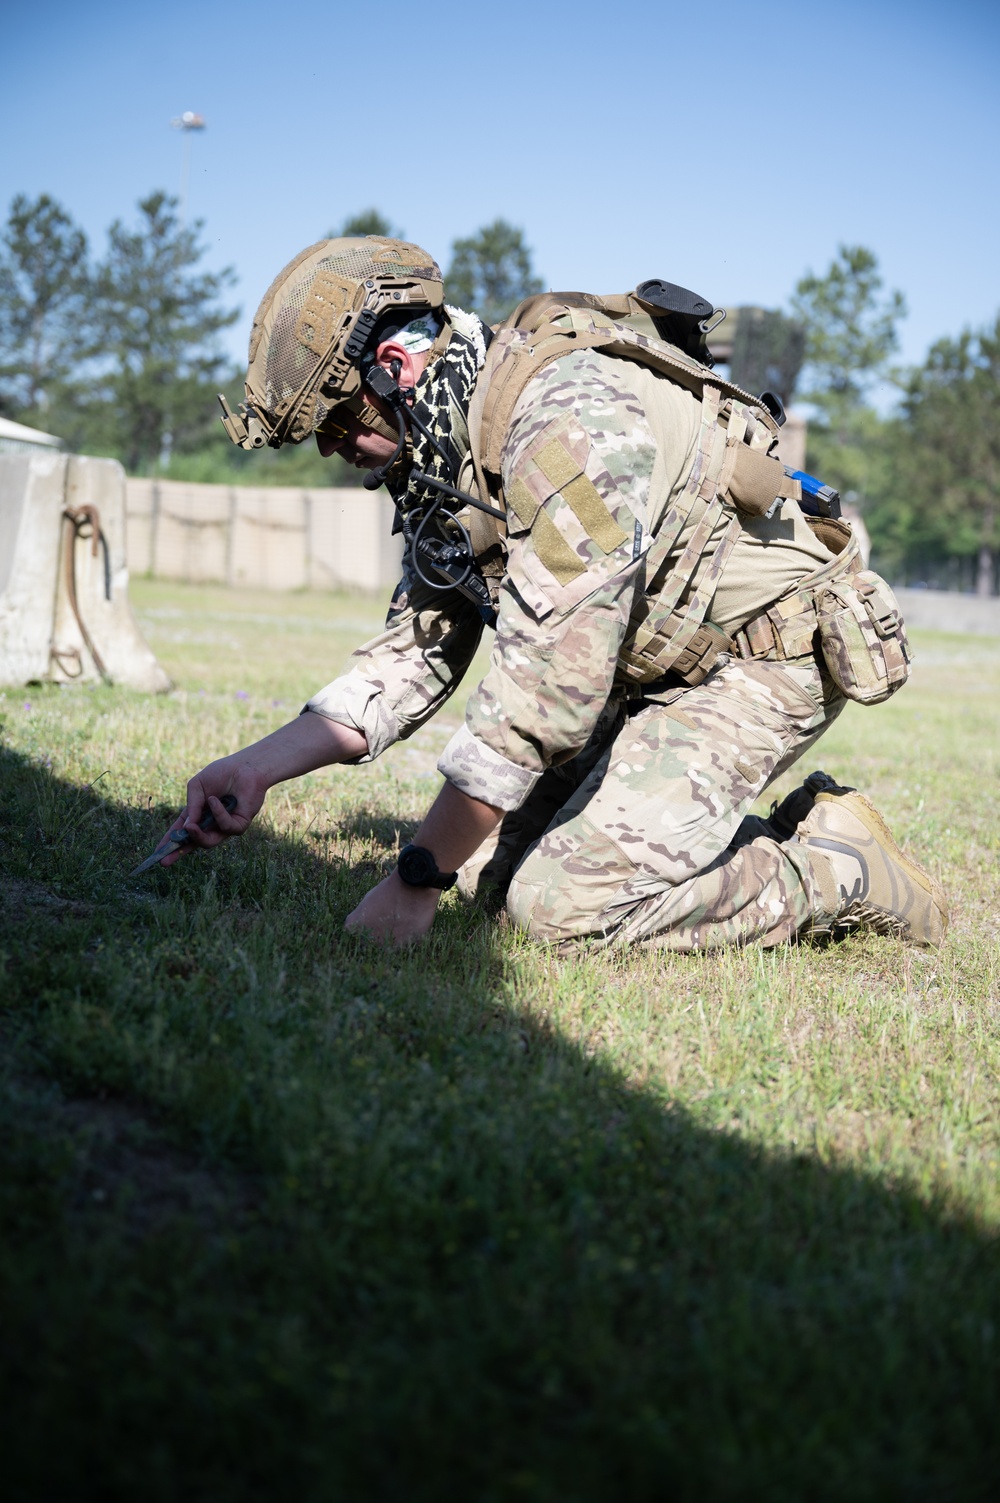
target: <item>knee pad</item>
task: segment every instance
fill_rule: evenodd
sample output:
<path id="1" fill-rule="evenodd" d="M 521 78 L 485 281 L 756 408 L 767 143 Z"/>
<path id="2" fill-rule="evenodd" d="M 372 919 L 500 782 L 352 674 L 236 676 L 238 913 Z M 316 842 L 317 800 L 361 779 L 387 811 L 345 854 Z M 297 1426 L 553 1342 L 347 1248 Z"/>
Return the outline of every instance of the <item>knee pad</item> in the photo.
<path id="1" fill-rule="evenodd" d="M 547 915 L 540 901 L 541 889 L 537 885 L 520 882 L 515 874 L 508 890 L 506 902 L 506 911 L 513 924 L 522 929 L 532 938 L 542 940 L 560 937 L 547 926 Z"/>

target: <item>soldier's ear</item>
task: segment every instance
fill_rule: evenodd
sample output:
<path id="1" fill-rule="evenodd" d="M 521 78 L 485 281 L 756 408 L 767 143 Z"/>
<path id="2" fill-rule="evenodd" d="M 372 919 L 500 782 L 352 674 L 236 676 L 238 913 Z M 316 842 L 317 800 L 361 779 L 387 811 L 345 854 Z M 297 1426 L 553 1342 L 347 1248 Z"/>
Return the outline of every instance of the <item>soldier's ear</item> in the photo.
<path id="1" fill-rule="evenodd" d="M 416 354 L 409 353 L 400 343 L 388 338 L 377 347 L 375 363 L 391 373 L 394 362 L 398 362 L 397 383 L 403 387 L 413 387 L 426 366 L 429 352 L 423 351 Z"/>

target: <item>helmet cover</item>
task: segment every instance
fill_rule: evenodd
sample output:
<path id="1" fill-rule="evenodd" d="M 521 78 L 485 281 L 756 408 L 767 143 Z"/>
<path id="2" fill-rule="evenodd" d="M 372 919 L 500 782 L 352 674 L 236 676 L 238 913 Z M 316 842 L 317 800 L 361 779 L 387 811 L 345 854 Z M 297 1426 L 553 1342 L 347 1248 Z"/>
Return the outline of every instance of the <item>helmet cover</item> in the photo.
<path id="1" fill-rule="evenodd" d="M 443 275 L 433 258 L 411 243 L 383 236 L 328 238 L 302 251 L 277 275 L 261 301 L 251 329 L 246 390 L 249 426 L 254 418 L 270 446 L 301 442 L 320 426 L 335 407 L 360 395 L 364 361 L 380 328 L 388 325 L 393 314 L 398 327 L 425 309 L 440 310 L 443 305 Z M 259 447 L 261 432 L 244 446 Z M 226 424 L 236 443 L 244 441 Z"/>

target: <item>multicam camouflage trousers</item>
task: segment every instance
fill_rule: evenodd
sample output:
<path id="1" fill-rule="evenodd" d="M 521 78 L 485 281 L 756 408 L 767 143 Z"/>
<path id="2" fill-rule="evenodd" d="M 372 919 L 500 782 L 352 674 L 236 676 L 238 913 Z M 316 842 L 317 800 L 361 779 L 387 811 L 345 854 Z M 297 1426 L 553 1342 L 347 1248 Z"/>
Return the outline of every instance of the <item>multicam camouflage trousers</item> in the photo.
<path id="1" fill-rule="evenodd" d="M 656 702 L 611 698 L 588 745 L 570 762 L 544 773 L 526 804 L 503 819 L 497 833 L 463 869 L 460 880 L 466 894 L 510 880 L 506 909 L 513 920 L 535 938 L 569 948 L 585 938 L 602 945 L 630 943 L 688 951 L 756 941 L 768 946 L 790 941 L 824 911 L 805 845 L 778 841 L 764 821 L 746 813 L 763 790 L 814 743 L 845 703 L 811 657 L 784 662 L 731 660 L 697 687 L 675 691 Z"/>

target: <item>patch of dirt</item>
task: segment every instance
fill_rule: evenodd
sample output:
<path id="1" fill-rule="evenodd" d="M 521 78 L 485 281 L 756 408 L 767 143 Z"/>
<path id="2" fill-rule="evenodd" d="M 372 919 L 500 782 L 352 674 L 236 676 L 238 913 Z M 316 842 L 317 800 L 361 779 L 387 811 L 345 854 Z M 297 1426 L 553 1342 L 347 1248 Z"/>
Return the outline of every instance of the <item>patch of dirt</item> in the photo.
<path id="1" fill-rule="evenodd" d="M 246 1225 L 254 1217 L 262 1197 L 261 1187 L 251 1176 L 205 1163 L 200 1157 L 171 1143 L 165 1130 L 133 1104 L 102 1097 L 65 1099 L 46 1081 L 8 1075 L 0 1084 L 23 1124 L 40 1136 L 68 1137 L 72 1145 L 73 1165 L 68 1184 L 68 1207 L 73 1217 L 114 1217 L 120 1231 L 139 1240 L 154 1234 L 169 1222 L 178 1219 L 193 1221 L 205 1234 L 225 1235 Z"/>
<path id="2" fill-rule="evenodd" d="M 74 1208 L 81 1210 L 107 1206 L 110 1213 L 117 1213 L 134 1235 L 146 1236 L 177 1216 L 195 1221 L 205 1232 L 228 1230 L 245 1223 L 256 1209 L 260 1191 L 247 1176 L 220 1171 L 174 1145 L 136 1109 L 119 1101 L 76 1099 L 61 1103 L 57 1113 L 78 1144 L 77 1159 L 81 1172 L 75 1188 Z"/>
<path id="3" fill-rule="evenodd" d="M 5 876 L 0 884 L 0 914 L 7 924 L 23 923 L 37 910 L 42 909 L 50 916 L 60 919 L 85 917 L 93 912 L 93 904 L 61 897 L 40 883 Z"/>

